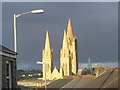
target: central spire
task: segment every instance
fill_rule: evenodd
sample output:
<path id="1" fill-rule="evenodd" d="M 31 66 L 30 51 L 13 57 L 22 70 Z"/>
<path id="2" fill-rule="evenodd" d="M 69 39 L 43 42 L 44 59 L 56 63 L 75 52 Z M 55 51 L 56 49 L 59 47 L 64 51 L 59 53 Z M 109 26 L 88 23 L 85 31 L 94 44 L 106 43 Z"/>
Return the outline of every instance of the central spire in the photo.
<path id="1" fill-rule="evenodd" d="M 50 50 L 50 41 L 48 31 L 46 33 L 46 37 L 45 46 L 45 50 Z"/>
<path id="2" fill-rule="evenodd" d="M 72 28 L 72 24 L 70 18 L 69 18 L 68 22 L 67 31 L 67 35 L 72 41 L 74 38 L 74 36 Z"/>
<path id="3" fill-rule="evenodd" d="M 64 49 L 68 49 L 67 37 L 66 32 L 64 29 L 64 35 L 63 40 L 63 44 L 62 48 Z"/>

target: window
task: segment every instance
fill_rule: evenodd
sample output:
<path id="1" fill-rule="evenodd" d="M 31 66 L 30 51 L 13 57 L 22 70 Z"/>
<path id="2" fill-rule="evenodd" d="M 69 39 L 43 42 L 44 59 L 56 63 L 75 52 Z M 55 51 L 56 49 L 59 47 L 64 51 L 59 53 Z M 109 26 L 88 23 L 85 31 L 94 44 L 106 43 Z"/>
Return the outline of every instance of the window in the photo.
<path id="1" fill-rule="evenodd" d="M 6 61 L 7 69 L 7 86 L 8 88 L 12 88 L 12 62 L 8 61 Z"/>

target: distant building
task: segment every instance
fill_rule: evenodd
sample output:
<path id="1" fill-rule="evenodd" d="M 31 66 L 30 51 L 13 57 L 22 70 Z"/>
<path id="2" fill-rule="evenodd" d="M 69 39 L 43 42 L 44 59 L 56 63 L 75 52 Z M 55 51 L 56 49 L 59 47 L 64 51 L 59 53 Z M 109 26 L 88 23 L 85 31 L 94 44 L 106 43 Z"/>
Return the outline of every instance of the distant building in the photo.
<path id="1" fill-rule="evenodd" d="M 98 69 L 97 67 L 95 74 L 96 72 L 96 77 L 100 76 L 101 75 L 107 71 L 110 70 L 114 70 L 112 68 L 108 67 L 99 67 Z"/>
<path id="2" fill-rule="evenodd" d="M 0 90 L 3 88 L 17 88 L 16 73 L 16 53 L 1 45 L 0 46 Z"/>
<path id="3" fill-rule="evenodd" d="M 76 38 L 73 33 L 71 20 L 69 18 L 68 22 L 67 31 L 68 32 L 64 31 L 63 42 L 62 47 L 60 51 L 60 69 L 54 68 L 53 63 L 53 49 L 51 49 L 50 40 L 48 32 L 46 32 L 46 36 L 45 47 L 42 53 L 42 61 L 46 63 L 43 66 L 43 79 L 45 79 L 45 72 L 46 74 L 46 79 L 49 79 L 50 80 L 62 78 L 64 76 L 76 75 L 78 71 L 78 67 L 77 54 L 77 45 Z"/>
<path id="4" fill-rule="evenodd" d="M 92 69 L 92 64 L 90 58 L 88 59 L 87 70 L 91 71 Z"/>

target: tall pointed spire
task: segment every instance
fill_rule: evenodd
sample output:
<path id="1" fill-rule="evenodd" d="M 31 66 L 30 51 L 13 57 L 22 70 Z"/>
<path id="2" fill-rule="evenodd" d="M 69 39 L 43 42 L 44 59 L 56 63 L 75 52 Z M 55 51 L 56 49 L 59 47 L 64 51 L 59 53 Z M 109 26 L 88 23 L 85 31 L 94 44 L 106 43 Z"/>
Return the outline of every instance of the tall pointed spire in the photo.
<path id="1" fill-rule="evenodd" d="M 72 41 L 74 37 L 74 36 L 72 28 L 72 24 L 70 19 L 70 17 L 68 21 L 67 31 L 67 35 Z"/>
<path id="2" fill-rule="evenodd" d="M 63 40 L 63 44 L 62 48 L 64 49 L 68 49 L 68 45 L 66 32 L 64 29 L 64 35 Z"/>
<path id="3" fill-rule="evenodd" d="M 45 50 L 50 50 L 50 41 L 48 31 L 46 33 L 46 37 L 45 46 Z"/>
<path id="4" fill-rule="evenodd" d="M 89 57 L 88 62 L 87 69 L 90 70 L 92 70 L 92 66 L 90 58 Z"/>

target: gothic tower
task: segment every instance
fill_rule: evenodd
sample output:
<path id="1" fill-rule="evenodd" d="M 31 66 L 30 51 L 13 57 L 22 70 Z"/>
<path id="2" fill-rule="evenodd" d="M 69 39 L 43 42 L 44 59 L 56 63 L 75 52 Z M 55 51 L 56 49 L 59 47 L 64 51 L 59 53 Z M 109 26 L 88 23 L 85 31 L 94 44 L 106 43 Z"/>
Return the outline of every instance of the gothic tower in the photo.
<path id="1" fill-rule="evenodd" d="M 52 53 L 53 51 L 50 46 L 50 41 L 48 32 L 47 30 L 46 35 L 45 47 L 42 53 L 42 61 L 46 64 L 43 64 L 43 79 L 45 79 L 45 72 L 46 74 L 46 79 L 51 79 L 51 74 L 53 70 L 53 57 Z"/>
<path id="2" fill-rule="evenodd" d="M 77 50 L 75 49 L 77 49 L 76 38 L 73 33 L 72 23 L 71 22 L 70 17 L 68 21 L 67 32 L 67 37 L 68 43 L 68 47 L 70 51 L 70 55 L 71 63 L 72 67 L 71 65 L 72 73 L 73 74 L 77 74 L 78 68 L 77 54 Z"/>
<path id="3" fill-rule="evenodd" d="M 70 54 L 69 56 L 70 53 L 68 45 L 67 38 L 66 31 L 64 31 L 63 43 L 62 48 L 60 52 L 60 66 L 63 71 L 63 75 L 67 76 L 71 75 L 71 67 Z"/>

